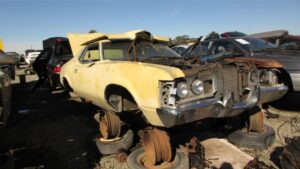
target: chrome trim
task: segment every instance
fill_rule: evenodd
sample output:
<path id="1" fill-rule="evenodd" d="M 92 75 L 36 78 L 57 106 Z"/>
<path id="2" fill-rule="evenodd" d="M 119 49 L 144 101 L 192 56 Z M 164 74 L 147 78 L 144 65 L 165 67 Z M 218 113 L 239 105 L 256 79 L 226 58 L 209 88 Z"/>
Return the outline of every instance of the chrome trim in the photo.
<path id="1" fill-rule="evenodd" d="M 252 108 L 258 103 L 259 99 L 259 87 L 253 87 L 248 96 L 245 100 L 240 102 L 234 103 L 233 93 L 230 93 L 223 97 L 223 100 L 218 99 L 216 98 L 212 98 L 203 100 L 199 100 L 192 102 L 176 106 L 178 108 L 161 108 L 157 109 L 157 113 L 163 124 L 167 128 L 182 124 L 188 123 L 199 120 L 211 117 L 219 118 L 224 117 L 228 117 L 237 115 L 248 109 Z"/>
<path id="2" fill-rule="evenodd" d="M 286 94 L 288 90 L 288 87 L 284 85 L 278 85 L 274 86 L 260 86 L 260 103 L 266 103 L 271 102 L 277 100 Z"/>

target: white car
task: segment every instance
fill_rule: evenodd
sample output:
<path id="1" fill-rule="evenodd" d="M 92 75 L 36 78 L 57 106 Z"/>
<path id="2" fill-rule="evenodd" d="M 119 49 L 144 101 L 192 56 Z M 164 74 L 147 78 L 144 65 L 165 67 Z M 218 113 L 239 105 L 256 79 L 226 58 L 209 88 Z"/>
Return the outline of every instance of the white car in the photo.
<path id="1" fill-rule="evenodd" d="M 39 51 L 35 51 L 33 52 L 28 52 L 26 56 L 25 57 L 25 62 L 28 64 L 32 64 L 41 52 Z"/>

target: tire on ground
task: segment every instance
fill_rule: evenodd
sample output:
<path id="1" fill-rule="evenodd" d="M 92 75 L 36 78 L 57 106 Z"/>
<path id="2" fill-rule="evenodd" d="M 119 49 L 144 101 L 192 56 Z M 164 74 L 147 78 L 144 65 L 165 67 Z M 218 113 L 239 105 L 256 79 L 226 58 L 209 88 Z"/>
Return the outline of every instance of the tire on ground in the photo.
<path id="1" fill-rule="evenodd" d="M 140 162 L 140 161 L 143 156 L 144 152 L 144 148 L 140 148 L 135 150 L 128 156 L 127 160 L 127 164 L 129 168 L 134 169 L 146 169 Z M 187 155 L 182 151 L 178 149 L 177 148 L 176 153 L 173 163 L 175 163 L 169 168 L 176 169 L 188 169 L 189 167 L 189 159 Z"/>
<path id="2" fill-rule="evenodd" d="M 228 140 L 232 143 L 236 145 L 247 147 L 264 148 L 266 148 L 273 144 L 275 139 L 275 133 L 274 129 L 270 126 L 266 125 L 264 125 L 264 130 L 262 133 L 254 132 L 242 131 L 244 130 L 238 130 L 228 135 Z"/>
<path id="3" fill-rule="evenodd" d="M 118 151 L 124 149 L 122 150 L 127 150 L 132 146 L 134 139 L 133 131 L 131 130 L 127 130 L 125 134 L 124 134 L 120 140 L 108 141 L 101 141 L 101 140 L 96 138 L 96 143 L 97 147 L 101 154 L 106 155 L 117 153 Z"/>

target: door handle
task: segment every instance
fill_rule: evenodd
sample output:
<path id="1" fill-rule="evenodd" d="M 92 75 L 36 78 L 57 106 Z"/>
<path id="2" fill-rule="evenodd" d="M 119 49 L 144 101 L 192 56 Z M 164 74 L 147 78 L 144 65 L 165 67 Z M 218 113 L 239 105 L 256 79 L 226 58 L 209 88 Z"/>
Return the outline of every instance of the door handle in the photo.
<path id="1" fill-rule="evenodd" d="M 77 69 L 74 69 L 74 73 L 77 73 Z"/>
<path id="2" fill-rule="evenodd" d="M 93 67 L 91 66 L 95 65 L 95 63 L 91 63 L 88 67 Z"/>

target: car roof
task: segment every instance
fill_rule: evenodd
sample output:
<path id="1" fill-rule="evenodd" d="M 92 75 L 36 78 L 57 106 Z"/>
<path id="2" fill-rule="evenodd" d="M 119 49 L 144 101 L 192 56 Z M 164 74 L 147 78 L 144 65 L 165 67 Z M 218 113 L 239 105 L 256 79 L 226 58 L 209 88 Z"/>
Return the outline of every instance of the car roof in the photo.
<path id="1" fill-rule="evenodd" d="M 259 38 L 265 38 L 274 37 L 278 37 L 288 35 L 288 31 L 286 30 L 276 30 L 274 31 L 263 32 L 254 34 L 247 35 L 250 37 Z"/>

